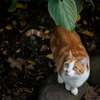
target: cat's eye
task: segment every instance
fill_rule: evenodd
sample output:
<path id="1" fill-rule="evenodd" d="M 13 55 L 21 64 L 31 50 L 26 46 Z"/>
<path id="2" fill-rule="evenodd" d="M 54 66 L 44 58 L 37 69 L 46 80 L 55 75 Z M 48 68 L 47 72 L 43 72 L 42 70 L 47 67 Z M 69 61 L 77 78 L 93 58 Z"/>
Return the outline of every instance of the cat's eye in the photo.
<path id="1" fill-rule="evenodd" d="M 73 70 L 77 70 L 77 67 L 74 67 Z"/>
<path id="2" fill-rule="evenodd" d="M 70 66 L 67 64 L 65 64 L 66 68 L 68 68 Z"/>

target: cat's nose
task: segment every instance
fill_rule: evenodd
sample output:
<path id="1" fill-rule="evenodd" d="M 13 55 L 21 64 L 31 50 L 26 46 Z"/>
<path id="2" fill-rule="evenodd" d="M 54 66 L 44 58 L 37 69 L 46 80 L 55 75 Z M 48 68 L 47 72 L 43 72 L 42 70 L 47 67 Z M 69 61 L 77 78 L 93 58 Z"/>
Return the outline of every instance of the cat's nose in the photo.
<path id="1" fill-rule="evenodd" d="M 67 74 L 69 71 L 66 71 Z"/>

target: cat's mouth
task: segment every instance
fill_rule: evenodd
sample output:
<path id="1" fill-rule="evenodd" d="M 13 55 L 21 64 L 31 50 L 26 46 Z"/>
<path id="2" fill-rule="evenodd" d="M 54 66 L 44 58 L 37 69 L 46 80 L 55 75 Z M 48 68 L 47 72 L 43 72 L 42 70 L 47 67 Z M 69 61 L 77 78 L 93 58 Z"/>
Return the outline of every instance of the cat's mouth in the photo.
<path id="1" fill-rule="evenodd" d="M 71 78 L 73 77 L 67 74 L 64 74 L 66 75 L 66 77 Z"/>
<path id="2" fill-rule="evenodd" d="M 66 76 L 70 77 L 67 73 Z"/>

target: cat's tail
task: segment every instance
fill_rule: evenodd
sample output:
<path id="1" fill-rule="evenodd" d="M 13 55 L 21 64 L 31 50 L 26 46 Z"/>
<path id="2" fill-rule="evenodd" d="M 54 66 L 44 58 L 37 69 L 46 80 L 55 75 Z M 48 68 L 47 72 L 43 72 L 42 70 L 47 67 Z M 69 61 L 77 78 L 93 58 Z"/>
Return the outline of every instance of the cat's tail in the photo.
<path id="1" fill-rule="evenodd" d="M 50 39 L 50 33 L 46 34 L 42 32 L 35 29 L 32 29 L 28 30 L 25 34 L 25 36 L 28 36 L 35 35 L 39 37 L 45 38 L 46 39 Z"/>

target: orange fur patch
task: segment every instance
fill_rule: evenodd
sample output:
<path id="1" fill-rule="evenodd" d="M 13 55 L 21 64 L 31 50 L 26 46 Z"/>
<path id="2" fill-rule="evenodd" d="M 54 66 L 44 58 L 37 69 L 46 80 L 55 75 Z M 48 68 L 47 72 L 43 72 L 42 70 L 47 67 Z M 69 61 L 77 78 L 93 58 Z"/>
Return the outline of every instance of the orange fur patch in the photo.
<path id="1" fill-rule="evenodd" d="M 57 26 L 53 29 L 53 30 L 51 34 L 51 38 L 50 45 L 55 61 L 57 65 L 57 69 L 60 75 L 63 69 L 63 65 L 65 61 L 66 62 L 68 58 L 69 54 L 69 50 L 71 50 L 72 56 L 71 62 L 73 59 L 78 60 L 79 60 L 87 56 L 88 56 L 88 54 L 85 48 L 81 42 L 81 40 L 78 34 L 77 34 L 74 30 L 72 34 L 71 32 L 67 30 L 62 28 L 63 27 Z M 77 74 L 81 74 L 83 73 L 85 69 L 83 68 L 82 67 L 80 64 L 79 65 L 77 61 L 76 65 L 78 69 L 76 72 Z"/>

